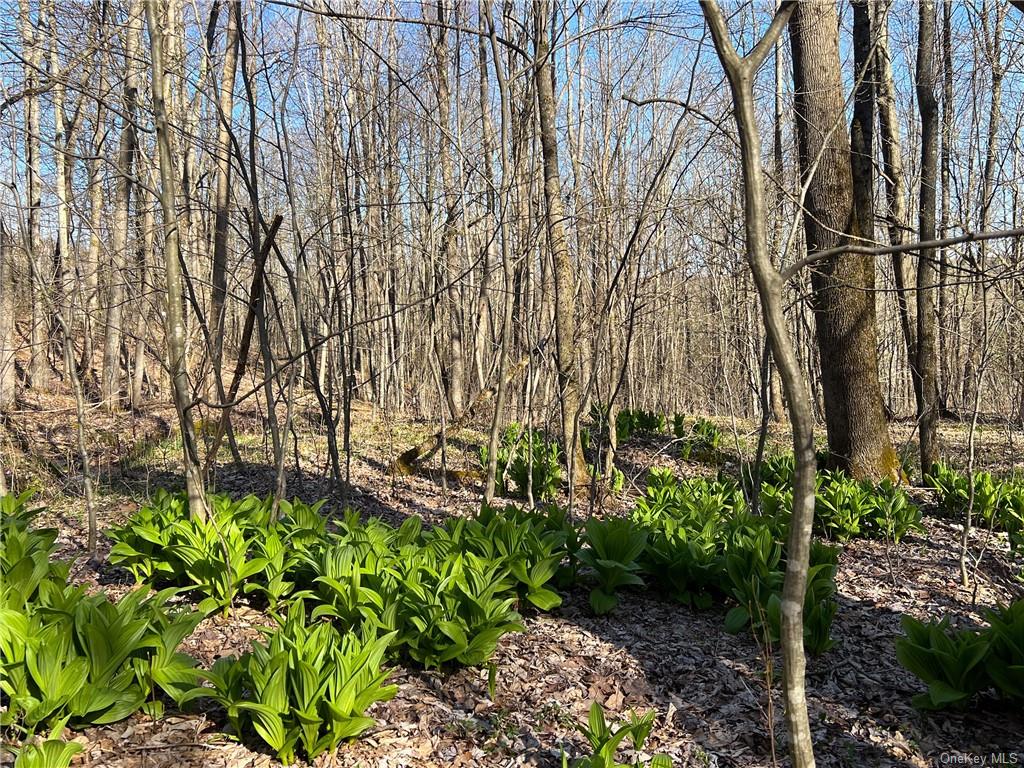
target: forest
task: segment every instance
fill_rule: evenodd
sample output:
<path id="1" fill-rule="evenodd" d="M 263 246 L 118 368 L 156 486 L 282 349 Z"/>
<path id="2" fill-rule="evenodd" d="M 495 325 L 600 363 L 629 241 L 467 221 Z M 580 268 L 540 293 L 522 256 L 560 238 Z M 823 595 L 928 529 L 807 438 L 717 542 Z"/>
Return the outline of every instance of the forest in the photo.
<path id="1" fill-rule="evenodd" d="M 259 768 L 301 766 L 625 768 L 1024 765 L 1024 200 L 1024 1 L 986 0 L 0 0 L 0 764 L 20 768 Z"/>

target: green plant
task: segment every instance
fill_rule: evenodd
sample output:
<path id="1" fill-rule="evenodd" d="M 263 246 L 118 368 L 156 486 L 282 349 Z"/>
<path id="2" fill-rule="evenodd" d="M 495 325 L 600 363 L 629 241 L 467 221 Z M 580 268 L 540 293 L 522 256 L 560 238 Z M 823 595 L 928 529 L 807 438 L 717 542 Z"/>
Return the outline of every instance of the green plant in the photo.
<path id="1" fill-rule="evenodd" d="M 249 579 L 261 573 L 267 566 L 267 560 L 262 557 L 249 558 L 249 541 L 230 501 L 217 499 L 207 519 L 186 518 L 174 522 L 171 527 L 172 542 L 166 549 L 181 565 L 181 571 L 202 595 L 207 596 L 199 604 L 200 611 L 207 613 L 220 609 L 226 616 L 236 597 Z"/>
<path id="2" fill-rule="evenodd" d="M 203 609 L 229 608 L 239 590 L 263 592 L 272 606 L 288 595 L 292 586 L 289 577 L 302 560 L 301 554 L 317 547 L 326 535 L 326 521 L 319 511 L 323 501 L 311 506 L 298 501 L 280 500 L 275 515 L 272 497 L 261 498 L 250 495 L 234 501 L 224 494 L 210 494 L 208 499 L 211 512 L 208 520 L 193 520 L 188 513 L 187 499 L 183 493 L 169 493 L 161 489 L 124 524 L 111 529 L 107 535 L 114 542 L 109 558 L 112 563 L 129 569 L 139 583 L 193 586 L 209 598 Z"/>
<path id="3" fill-rule="evenodd" d="M 34 600 L 42 583 L 50 579 L 61 584 L 67 578 L 68 564 L 53 561 L 52 556 L 56 549 L 57 530 L 51 529 L 32 529 L 29 524 L 36 511 L 29 512 L 25 505 L 30 495 L 24 494 L 18 498 L 11 495 L 0 497 L 0 504 L 4 507 L 3 516 L 0 520 L 0 607 L 20 610 L 28 603 Z"/>
<path id="4" fill-rule="evenodd" d="M 624 488 L 626 479 L 624 473 L 616 467 L 612 466 L 609 479 L 606 480 L 600 467 L 593 464 L 587 464 L 588 474 L 595 479 L 606 488 L 614 493 L 620 493 Z"/>
<path id="5" fill-rule="evenodd" d="M 732 595 L 738 604 L 726 614 L 725 627 L 727 632 L 736 633 L 749 624 L 756 635 L 773 644 L 779 641 L 781 633 L 781 599 L 785 573 L 782 563 L 783 547 L 768 528 L 740 530 L 731 545 L 726 560 L 726 568 L 732 587 Z M 818 655 L 832 648 L 831 626 L 837 611 L 835 577 L 838 550 L 815 542 L 812 547 L 803 607 L 804 645 L 809 652 Z"/>
<path id="6" fill-rule="evenodd" d="M 529 488 L 535 498 L 544 500 L 554 498 L 561 483 L 560 450 L 556 441 L 550 440 L 541 432 L 525 428 L 514 422 L 503 431 L 497 455 L 496 491 L 502 495 L 508 495 L 512 489 L 507 482 L 513 483 L 517 495 L 525 497 Z M 480 462 L 482 467 L 488 467 L 489 449 L 483 445 L 480 449 Z"/>
<path id="7" fill-rule="evenodd" d="M 453 552 L 441 558 L 429 549 L 424 549 L 395 563 L 393 589 L 396 593 L 392 610 L 385 615 L 383 627 L 399 631 L 394 643 L 416 661 L 429 668 L 453 661 L 466 665 L 480 664 L 489 660 L 503 634 L 524 629 L 513 608 L 516 598 L 508 595 L 508 570 L 501 564 L 470 553 Z"/>
<path id="8" fill-rule="evenodd" d="M 753 488 L 755 479 L 759 479 L 762 490 L 767 487 L 780 488 L 791 487 L 795 469 L 795 460 L 792 453 L 771 453 L 763 456 L 759 467 L 755 466 L 755 462 L 744 461 L 740 466 L 742 480 L 747 487 Z M 755 478 L 755 468 L 758 470 L 758 478 Z"/>
<path id="9" fill-rule="evenodd" d="M 723 566 L 718 521 L 708 520 L 701 529 L 697 530 L 673 520 L 668 520 L 661 526 L 652 530 L 643 557 L 643 570 L 649 574 L 657 574 L 657 583 L 663 587 L 672 598 L 685 605 L 703 609 L 710 607 L 713 601 L 713 594 L 719 587 Z"/>
<path id="10" fill-rule="evenodd" d="M 603 709 L 599 703 L 594 702 L 589 712 L 588 722 L 584 725 L 577 724 L 576 728 L 587 739 L 591 754 L 569 761 L 563 750 L 562 757 L 562 768 L 638 768 L 642 765 L 639 756 L 631 763 L 620 763 L 616 761 L 617 751 L 624 740 L 628 740 L 635 753 L 640 753 L 646 743 L 654 724 L 655 715 L 653 711 L 641 715 L 631 711 L 626 721 L 613 728 L 606 720 Z M 673 762 L 668 755 L 660 754 L 653 757 L 647 764 L 651 768 L 672 768 Z"/>
<path id="11" fill-rule="evenodd" d="M 342 740 L 357 737 L 375 722 L 364 714 L 372 703 L 393 698 L 397 686 L 385 685 L 389 673 L 380 666 L 393 635 L 378 636 L 371 630 L 342 634 L 329 623 L 317 621 L 307 623 L 302 599 L 292 602 L 286 618 L 278 620 L 278 627 L 267 632 L 266 642 L 254 642 L 252 651 L 237 659 L 233 657 L 220 658 L 204 676 L 213 687 L 194 688 L 186 698 L 209 697 L 223 706 L 235 731 L 240 734 L 251 728 L 286 765 L 294 762 L 299 748 L 311 760 L 323 753 L 335 750 Z"/>
<path id="12" fill-rule="evenodd" d="M 745 504 L 737 487 L 733 483 L 698 479 L 679 482 L 668 470 L 652 470 L 649 476 L 646 492 L 638 501 L 632 517 L 634 521 L 649 532 L 648 543 L 642 558 L 643 570 L 675 599 L 687 605 L 703 608 L 710 606 L 715 593 L 721 592 L 724 573 L 724 554 L 729 526 L 735 521 L 745 519 Z"/>
<path id="13" fill-rule="evenodd" d="M 778 567 L 782 557 L 782 546 L 767 529 L 739 533 L 726 556 L 725 566 L 731 585 L 731 593 L 738 604 L 726 614 L 725 627 L 727 632 L 736 633 L 749 624 L 756 630 L 767 628 L 770 639 L 774 642 L 778 641 L 777 619 L 784 572 Z"/>
<path id="14" fill-rule="evenodd" d="M 621 445 L 630 439 L 635 432 L 639 431 L 636 412 L 626 409 L 617 411 L 615 421 L 616 440 L 617 445 Z M 607 417 L 605 416 L 600 423 L 605 425 Z"/>
<path id="15" fill-rule="evenodd" d="M 172 612 L 166 607 L 175 590 L 167 590 L 148 597 L 148 588 L 137 589 L 113 604 L 103 595 L 86 595 L 83 588 L 43 582 L 36 602 L 27 605 L 24 610 L 0 609 L 0 665 L 4 671 L 0 686 L 10 702 L 0 721 L 32 733 L 38 726 L 68 719 L 74 727 L 117 722 L 145 705 L 153 714 L 160 712 L 160 702 L 154 699 L 146 703 L 155 685 L 177 700 L 194 680 L 194 661 L 176 649 L 197 624 L 200 615 L 190 612 Z"/>
<path id="16" fill-rule="evenodd" d="M 158 488 L 149 504 L 143 505 L 124 525 L 111 527 L 105 534 L 114 542 L 109 555 L 111 564 L 124 566 L 132 573 L 138 583 L 182 583 L 183 575 L 181 564 L 168 557 L 168 548 L 172 542 L 174 525 L 188 518 L 187 498 L 182 494 L 174 494 Z"/>
<path id="17" fill-rule="evenodd" d="M 54 725 L 48 738 L 38 738 L 27 741 L 17 748 L 14 768 L 68 768 L 73 758 L 82 751 L 82 746 L 75 742 L 65 742 L 60 737 L 67 721 L 59 721 Z"/>
<path id="18" fill-rule="evenodd" d="M 921 523 L 921 509 L 909 501 L 906 493 L 888 480 L 875 487 L 867 514 L 867 530 L 872 534 L 898 543 L 910 531 L 923 531 L 924 527 Z"/>
<path id="19" fill-rule="evenodd" d="M 949 618 L 925 623 L 904 615 L 902 625 L 906 636 L 896 641 L 896 655 L 899 662 L 927 685 L 928 691 L 914 697 L 913 704 L 922 709 L 937 709 L 949 706 L 963 706 L 971 696 L 989 686 L 984 663 L 989 650 L 989 640 L 986 635 L 975 631 L 954 631 L 949 629 Z"/>
<path id="20" fill-rule="evenodd" d="M 703 418 L 698 418 L 692 426 L 689 433 L 683 437 L 680 446 L 680 457 L 685 460 L 712 462 L 718 460 L 720 447 L 722 440 L 722 434 L 719 428 L 712 422 Z"/>
<path id="21" fill-rule="evenodd" d="M 951 517 L 960 517 L 970 507 L 975 521 L 999 528 L 1002 521 L 1001 513 L 1005 496 L 1008 489 L 1007 484 L 999 481 L 988 472 L 976 471 L 973 476 L 963 475 L 942 462 L 936 462 L 924 477 L 925 483 L 938 491 L 940 511 Z"/>
<path id="22" fill-rule="evenodd" d="M 1024 701 L 1024 597 L 1010 605 L 989 612 L 987 616 L 990 626 L 986 633 L 989 640 L 989 653 L 986 659 L 986 668 L 990 679 L 1003 696 L 1014 701 L 1020 702 Z"/>
<path id="23" fill-rule="evenodd" d="M 844 542 L 856 537 L 867 536 L 885 538 L 898 542 L 909 532 L 922 529 L 920 509 L 910 501 L 905 491 L 887 480 L 877 485 L 867 481 L 855 481 L 839 470 L 821 470 L 816 474 L 815 527 L 818 532 L 833 540 Z M 783 456 L 766 461 L 762 466 L 762 479 L 760 490 L 762 512 L 765 517 L 774 519 L 780 524 L 787 521 L 792 509 L 792 456 Z M 750 476 L 750 465 L 743 469 Z"/>
<path id="24" fill-rule="evenodd" d="M 295 583 L 288 579 L 301 562 L 301 550 L 293 546 L 289 536 L 282 537 L 277 529 L 271 529 L 263 536 L 255 537 L 252 543 L 253 550 L 256 555 L 255 562 L 265 564 L 258 574 L 259 580 L 246 583 L 243 588 L 245 593 L 260 592 L 265 596 L 272 610 L 293 591 Z"/>
<path id="25" fill-rule="evenodd" d="M 380 571 L 372 565 L 381 559 L 369 558 L 369 549 L 340 538 L 307 558 L 313 578 L 313 590 L 300 592 L 298 597 L 315 597 L 319 604 L 313 609 L 312 618 L 330 617 L 340 621 L 341 625 L 347 628 L 357 627 L 365 621 L 372 621 L 383 612 L 385 605 L 380 586 Z"/>
<path id="26" fill-rule="evenodd" d="M 43 508 L 30 509 L 28 504 L 34 495 L 34 490 L 26 490 L 20 494 L 8 493 L 0 495 L 0 530 L 12 529 L 27 530 L 36 516 Z"/>
<path id="27" fill-rule="evenodd" d="M 482 556 L 501 560 L 508 568 L 517 585 L 520 596 L 541 610 L 550 610 L 562 604 L 561 596 L 546 586 L 556 574 L 566 555 L 567 532 L 561 527 L 550 528 L 546 519 L 525 515 L 515 508 L 501 510 L 484 505 L 476 519 L 467 522 L 469 549 Z"/>
<path id="28" fill-rule="evenodd" d="M 587 546 L 578 553 L 579 561 L 589 568 L 597 582 L 597 586 L 590 592 L 590 604 L 596 614 L 600 615 L 608 613 L 620 602 L 615 591 L 625 586 L 641 586 L 645 583 L 639 574 L 640 567 L 639 559 L 647 544 L 647 534 L 630 520 L 622 518 L 603 520 L 593 518 L 587 521 L 585 528 L 585 539 Z"/>

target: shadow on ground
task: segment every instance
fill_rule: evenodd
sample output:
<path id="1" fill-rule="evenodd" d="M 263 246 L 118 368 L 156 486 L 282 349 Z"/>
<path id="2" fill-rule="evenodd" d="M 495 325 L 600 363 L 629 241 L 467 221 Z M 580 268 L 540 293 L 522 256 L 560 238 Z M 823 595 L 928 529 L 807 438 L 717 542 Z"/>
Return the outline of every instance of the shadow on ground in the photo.
<path id="1" fill-rule="evenodd" d="M 558 766 L 562 746 L 570 753 L 584 743 L 571 724 L 583 720 L 590 701 L 599 700 L 612 714 L 654 708 L 659 715 L 650 750 L 670 752 L 679 765 L 772 766 L 773 748 L 779 765 L 787 765 L 778 653 L 770 654 L 775 672 L 771 696 L 765 681 L 765 653 L 748 633 L 732 637 L 723 630 L 724 609 L 696 612 L 645 592 L 623 592 L 621 605 L 610 616 L 595 617 L 590 610 L 584 585 L 569 590 L 564 605 L 547 615 L 525 611 L 527 631 L 504 638 L 498 652 L 498 696 L 490 702 L 486 671 L 465 669 L 442 673 L 400 667 L 395 673 L 402 690 L 397 698 L 374 712 L 383 728 L 419 728 L 437 753 L 409 765 L 449 765 L 469 743 L 488 747 L 469 764 L 504 765 L 519 757 L 528 764 Z M 950 754 L 1010 753 L 1024 746 L 1024 713 L 993 699 L 982 699 L 966 711 L 921 714 L 909 705 L 921 686 L 895 661 L 894 640 L 900 633 L 900 612 L 892 609 L 890 587 L 881 582 L 877 601 L 842 594 L 833 633 L 835 648 L 807 664 L 808 701 L 820 766 L 922 766 Z M 288 493 L 310 503 L 326 497 L 326 514 L 335 515 L 348 506 L 397 524 L 414 514 L 430 523 L 475 509 L 475 490 L 465 489 L 443 506 L 430 477 L 386 478 L 373 466 L 376 483 L 364 472 L 347 488 L 334 490 L 322 476 L 289 472 Z M 184 486 L 179 473 L 132 468 L 114 474 L 101 492 L 126 494 L 139 501 L 157 487 L 172 489 Z M 274 468 L 262 463 L 221 466 L 216 489 L 233 494 L 270 494 L 274 485 Z M 922 539 L 914 556 L 941 563 L 942 554 Z M 223 630 L 225 652 L 240 652 L 238 634 L 229 626 Z M 116 570 L 102 564 L 96 571 L 99 582 L 120 583 Z M 134 510 L 122 502 L 100 525 L 118 522 Z M 870 555 L 849 547 L 840 568 L 856 568 L 855 558 Z"/>

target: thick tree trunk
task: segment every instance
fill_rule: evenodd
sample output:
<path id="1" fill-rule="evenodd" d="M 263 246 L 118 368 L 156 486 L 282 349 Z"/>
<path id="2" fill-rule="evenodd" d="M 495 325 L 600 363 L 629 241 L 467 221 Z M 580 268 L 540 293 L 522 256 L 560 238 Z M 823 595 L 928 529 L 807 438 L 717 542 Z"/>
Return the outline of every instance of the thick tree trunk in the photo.
<path id="1" fill-rule="evenodd" d="M 160 200 L 163 218 L 166 303 L 165 327 L 168 363 L 173 398 L 179 421 L 183 447 L 183 464 L 190 514 L 198 518 L 205 518 L 208 513 L 191 409 L 192 405 L 187 370 L 180 245 L 176 201 L 175 169 L 167 121 L 163 47 L 163 30 L 157 0 L 145 0 L 145 11 L 149 36 L 152 68 L 151 79 L 152 100 L 157 143 L 160 181 Z"/>
<path id="2" fill-rule="evenodd" d="M 934 0 L 919 0 L 919 32 L 916 68 L 916 85 L 918 106 L 921 120 L 921 164 L 919 220 L 919 240 L 923 242 L 934 240 L 936 236 L 936 194 L 938 122 L 938 108 L 935 95 L 936 79 L 935 54 L 936 13 Z M 937 274 L 933 262 L 935 249 L 924 249 L 920 252 L 917 274 L 917 350 L 913 368 L 920 438 L 920 456 L 922 471 L 926 471 L 938 458 L 937 429 L 939 411 L 938 402 L 934 287 Z"/>
<path id="3" fill-rule="evenodd" d="M 812 271 L 813 302 L 829 447 L 834 462 L 857 477 L 896 478 L 898 462 L 887 427 L 877 368 L 874 259 L 870 256 L 848 254 L 821 262 Z M 795 104 L 801 177 L 808 184 L 804 225 L 808 252 L 824 250 L 863 236 L 854 198 L 850 145 L 845 126 L 845 108 L 841 76 L 836 8 L 832 2 L 799 3 L 790 21 L 795 87 Z"/>
<path id="4" fill-rule="evenodd" d="M 575 279 L 565 234 L 565 215 L 561 189 L 556 128 L 556 112 L 550 42 L 548 38 L 549 0 L 534 0 L 534 38 L 535 46 L 534 79 L 539 112 L 546 210 L 545 220 L 549 246 L 553 263 L 556 339 L 556 356 L 562 416 L 562 433 L 566 460 L 573 482 L 586 483 L 588 475 L 578 427 L 579 413 L 581 409 L 576 356 Z"/>
<path id="5" fill-rule="evenodd" d="M 873 33 L 868 0 L 853 0 L 853 40 L 855 85 L 850 137 L 850 161 L 854 198 L 854 207 L 860 236 L 869 243 L 874 243 L 874 155 L 875 69 L 872 53 Z"/>

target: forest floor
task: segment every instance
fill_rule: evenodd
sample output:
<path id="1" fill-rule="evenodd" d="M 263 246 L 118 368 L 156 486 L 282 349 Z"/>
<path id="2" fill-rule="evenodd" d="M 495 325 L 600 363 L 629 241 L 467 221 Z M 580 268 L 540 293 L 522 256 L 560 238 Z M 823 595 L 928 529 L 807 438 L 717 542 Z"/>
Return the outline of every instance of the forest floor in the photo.
<path id="1" fill-rule="evenodd" d="M 647 749 L 671 755 L 677 766 L 766 766 L 786 763 L 778 652 L 758 646 L 749 634 L 732 636 L 723 631 L 724 610 L 693 611 L 640 591 L 628 593 L 613 614 L 596 618 L 589 609 L 586 588 L 576 587 L 551 613 L 524 612 L 525 632 L 505 636 L 497 649 L 497 697 L 490 699 L 486 669 L 464 669 L 443 673 L 396 666 L 392 679 L 400 687 L 394 699 L 371 708 L 378 724 L 363 738 L 316 762 L 324 766 L 560 766 L 562 749 L 571 757 L 584 742 L 573 726 L 584 719 L 592 701 L 600 701 L 611 716 L 654 708 L 658 718 Z M 898 546 L 860 539 L 843 548 L 837 578 L 840 606 L 832 632 L 837 646 L 807 664 L 808 696 L 818 761 L 821 766 L 924 766 L 944 764 L 944 758 L 1015 752 L 1024 761 L 1024 713 L 989 699 L 966 711 L 921 714 L 909 704 L 920 683 L 897 663 L 893 648 L 904 612 L 922 618 L 951 612 L 960 626 L 983 622 L 985 608 L 1019 597 L 1024 590 L 1013 577 L 1004 537 L 981 531 L 972 534 L 971 551 L 985 551 L 969 589 L 958 584 L 959 526 L 929 515 L 929 492 L 914 490 L 915 499 L 925 507 L 925 532 L 907 536 Z M 419 474 L 395 478 L 386 471 L 391 459 L 429 433 L 433 425 L 389 417 L 365 406 L 354 415 L 349 492 L 325 507 L 337 513 L 345 504 L 395 522 L 414 514 L 431 522 L 476 511 L 481 491 L 474 473 L 482 432 L 468 430 L 449 436 L 446 455 L 451 472 L 443 476 L 436 461 Z M 75 467 L 74 404 L 54 397 L 11 415 L 0 429 L 0 450 L 21 484 L 46 488 L 38 500 L 48 505 L 43 521 L 60 527 L 63 556 L 74 558 L 73 578 L 117 596 L 131 588 L 130 575 L 102 561 L 109 544 L 100 536 L 100 563 L 87 559 L 81 472 Z M 278 764 L 253 744 L 239 744 L 220 733 L 217 712 L 175 713 L 157 721 L 138 715 L 115 725 L 71 735 L 86 747 L 74 765 L 161 768 L 269 766 Z M 154 488 L 181 486 L 171 408 L 157 408 L 133 414 L 89 413 L 89 448 L 96 461 L 99 528 L 123 522 Z M 183 648 L 205 665 L 223 655 L 243 653 L 269 619 L 243 602 L 228 616 L 205 619 Z M 217 491 L 266 495 L 274 481 L 259 417 L 242 412 L 238 421 L 243 464 L 223 463 L 216 477 Z M 673 459 L 669 437 L 633 439 L 620 450 L 619 465 L 628 479 L 624 495 L 596 503 L 598 515 L 626 509 L 650 466 L 670 466 L 683 475 L 723 470 Z M 324 447 L 312 419 L 300 414 L 302 471 L 289 474 L 289 493 L 309 501 L 327 496 Z M 1022 433 L 984 426 L 978 435 L 978 465 L 1005 470 L 1021 459 Z M 741 451 L 750 451 L 757 426 L 720 421 Z M 942 428 L 945 447 L 954 458 L 966 451 L 965 430 L 950 423 Z M 591 505 L 586 497 L 577 500 L 577 514 L 587 514 Z M 894 434 L 908 440 L 906 429 L 894 424 Z M 766 659 L 775 673 L 766 680 Z"/>

